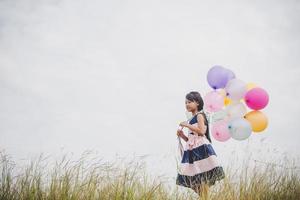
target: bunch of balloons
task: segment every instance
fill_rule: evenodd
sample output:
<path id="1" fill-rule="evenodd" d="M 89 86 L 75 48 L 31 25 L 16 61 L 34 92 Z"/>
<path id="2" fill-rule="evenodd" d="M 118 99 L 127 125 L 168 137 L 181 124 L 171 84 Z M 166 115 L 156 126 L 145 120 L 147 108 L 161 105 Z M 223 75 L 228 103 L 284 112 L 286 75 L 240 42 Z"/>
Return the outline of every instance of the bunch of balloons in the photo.
<path id="1" fill-rule="evenodd" d="M 207 80 L 210 86 L 213 90 L 207 93 L 204 97 L 204 110 L 212 116 L 219 119 L 214 121 L 211 127 L 212 136 L 219 141 L 224 142 L 231 138 L 238 140 L 244 140 L 251 136 L 251 132 L 256 133 L 264 131 L 268 124 L 268 120 L 265 114 L 261 110 L 267 106 L 269 99 L 268 93 L 262 88 L 253 83 L 247 83 L 237 78 L 235 74 L 230 70 L 221 66 L 214 66 L 207 72 Z M 250 111 L 247 111 L 247 106 Z"/>

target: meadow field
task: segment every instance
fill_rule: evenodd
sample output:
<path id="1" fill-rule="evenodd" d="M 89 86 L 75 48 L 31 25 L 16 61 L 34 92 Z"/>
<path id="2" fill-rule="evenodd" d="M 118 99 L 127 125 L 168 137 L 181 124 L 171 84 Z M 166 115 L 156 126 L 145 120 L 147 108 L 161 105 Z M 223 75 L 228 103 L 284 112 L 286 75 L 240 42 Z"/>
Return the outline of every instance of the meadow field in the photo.
<path id="1" fill-rule="evenodd" d="M 97 158 L 91 159 L 87 153 L 83 153 L 80 159 L 72 160 L 66 155 L 58 161 L 50 163 L 49 159 L 41 154 L 38 159 L 32 160 L 27 165 L 17 166 L 7 153 L 1 152 L 1 158 L 0 165 L 1 169 L 0 182 L 0 200 L 38 199 L 65 200 L 84 200 L 105 199 L 121 200 L 125 199 L 132 200 L 136 199 L 147 200 L 178 200 L 199 199 L 198 195 L 193 191 L 189 189 L 176 186 L 171 180 L 171 183 L 167 177 L 151 175 L 147 172 L 145 163 L 136 159 L 127 159 L 112 161 L 108 162 Z M 236 168 L 232 166 L 224 168 L 226 175 L 224 179 L 213 186 L 210 190 L 209 199 L 214 200 L 263 200 L 284 200 L 282 199 L 293 200 L 300 199 L 300 170 L 293 161 L 287 158 L 275 164 L 268 164 L 268 162 L 251 165 L 247 162 L 248 158 L 245 158 L 242 163 L 242 167 Z M 242 162 L 237 160 L 235 162 Z"/>

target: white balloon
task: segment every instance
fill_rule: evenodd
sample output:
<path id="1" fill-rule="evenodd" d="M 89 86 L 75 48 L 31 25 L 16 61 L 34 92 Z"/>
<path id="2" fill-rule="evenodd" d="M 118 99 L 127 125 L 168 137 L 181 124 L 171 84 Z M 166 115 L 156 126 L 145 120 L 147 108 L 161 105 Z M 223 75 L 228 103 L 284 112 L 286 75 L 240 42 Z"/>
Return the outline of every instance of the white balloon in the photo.
<path id="1" fill-rule="evenodd" d="M 228 122 L 228 125 L 229 133 L 233 139 L 238 140 L 244 140 L 251 136 L 252 130 L 251 125 L 246 119 L 242 118 L 236 118 Z"/>
<path id="2" fill-rule="evenodd" d="M 234 78 L 227 82 L 225 89 L 227 93 L 227 95 L 230 99 L 238 101 L 238 100 L 243 99 L 247 91 L 247 86 L 245 82 L 241 80 Z"/>
<path id="3" fill-rule="evenodd" d="M 211 118 L 212 122 L 216 122 L 224 119 L 227 118 L 227 113 L 226 109 L 222 109 L 222 110 L 212 113 L 212 120 Z"/>
<path id="4" fill-rule="evenodd" d="M 236 118 L 240 118 L 244 117 L 247 113 L 247 109 L 245 105 L 241 102 L 233 102 L 233 103 L 229 105 L 225 108 L 227 115 L 227 120 L 230 120 Z"/>

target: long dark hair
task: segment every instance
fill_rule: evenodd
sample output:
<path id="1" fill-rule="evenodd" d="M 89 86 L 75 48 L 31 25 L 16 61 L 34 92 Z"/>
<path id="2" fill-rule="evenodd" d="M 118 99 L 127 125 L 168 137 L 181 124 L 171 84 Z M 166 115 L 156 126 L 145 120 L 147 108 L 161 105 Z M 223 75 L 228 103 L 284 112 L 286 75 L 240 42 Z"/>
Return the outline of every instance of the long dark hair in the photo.
<path id="1" fill-rule="evenodd" d="M 186 98 L 187 100 L 197 102 L 199 104 L 197 108 L 198 112 L 203 110 L 204 102 L 199 92 L 196 91 L 192 91 L 187 94 L 186 93 Z M 205 134 L 206 138 L 211 142 L 209 143 L 212 143 L 209 133 L 209 124 L 205 113 L 203 112 L 207 127 L 206 133 Z"/>

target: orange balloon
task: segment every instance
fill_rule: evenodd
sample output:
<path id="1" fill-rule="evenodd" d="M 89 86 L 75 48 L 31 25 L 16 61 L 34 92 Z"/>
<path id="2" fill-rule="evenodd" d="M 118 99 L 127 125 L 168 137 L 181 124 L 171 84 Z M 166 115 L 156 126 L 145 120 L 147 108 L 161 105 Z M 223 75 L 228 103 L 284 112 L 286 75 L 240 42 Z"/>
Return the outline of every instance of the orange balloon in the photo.
<path id="1" fill-rule="evenodd" d="M 268 120 L 265 114 L 260 111 L 250 111 L 243 117 L 250 122 L 252 129 L 253 132 L 260 132 L 266 129 L 268 125 Z"/>

